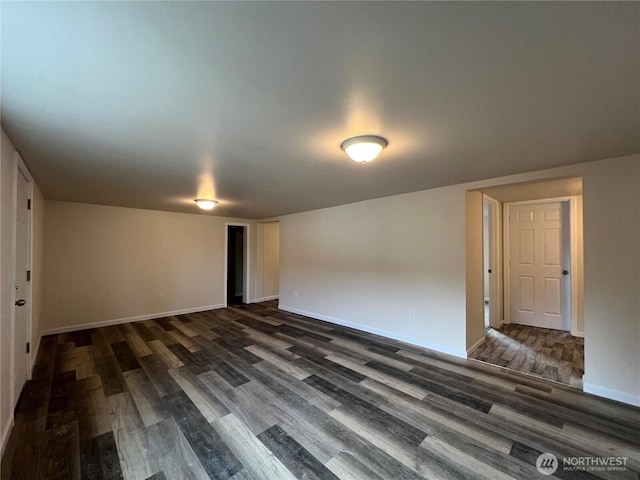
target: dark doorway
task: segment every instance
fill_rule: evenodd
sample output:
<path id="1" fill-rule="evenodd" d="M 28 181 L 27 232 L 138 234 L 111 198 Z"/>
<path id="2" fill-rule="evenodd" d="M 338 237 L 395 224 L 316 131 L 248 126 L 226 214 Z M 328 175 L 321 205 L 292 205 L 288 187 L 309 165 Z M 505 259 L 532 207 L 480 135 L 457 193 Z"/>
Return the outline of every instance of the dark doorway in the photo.
<path id="1" fill-rule="evenodd" d="M 238 305 L 243 303 L 244 291 L 245 286 L 244 277 L 245 267 L 244 263 L 245 227 L 239 226 L 233 226 L 229 225 L 227 233 L 227 305 Z"/>

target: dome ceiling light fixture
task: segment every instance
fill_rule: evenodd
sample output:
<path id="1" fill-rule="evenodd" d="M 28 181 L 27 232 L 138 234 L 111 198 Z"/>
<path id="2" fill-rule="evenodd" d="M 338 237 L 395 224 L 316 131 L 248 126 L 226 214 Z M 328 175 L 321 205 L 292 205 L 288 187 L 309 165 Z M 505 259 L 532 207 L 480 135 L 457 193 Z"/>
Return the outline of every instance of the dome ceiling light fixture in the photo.
<path id="1" fill-rule="evenodd" d="M 218 202 L 214 200 L 210 199 L 196 199 L 194 200 L 198 207 L 204 210 L 211 210 L 215 207 Z"/>
<path id="2" fill-rule="evenodd" d="M 341 143 L 341 149 L 353 160 L 363 164 L 374 160 L 388 144 L 387 140 L 381 137 L 372 135 L 363 135 L 350 138 Z"/>

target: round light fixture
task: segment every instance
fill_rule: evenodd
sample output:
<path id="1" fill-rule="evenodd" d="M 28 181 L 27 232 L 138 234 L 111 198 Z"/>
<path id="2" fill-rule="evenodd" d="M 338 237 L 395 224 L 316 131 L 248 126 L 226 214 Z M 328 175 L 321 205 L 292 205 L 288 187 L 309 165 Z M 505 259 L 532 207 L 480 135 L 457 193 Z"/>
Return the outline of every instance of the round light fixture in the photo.
<path id="1" fill-rule="evenodd" d="M 376 158 L 379 154 L 388 144 L 387 140 L 379 136 L 367 135 L 353 137 L 342 142 L 341 147 L 350 158 L 356 162 L 365 163 L 369 162 Z"/>
<path id="2" fill-rule="evenodd" d="M 215 207 L 218 202 L 214 200 L 208 199 L 196 199 L 194 200 L 198 207 L 204 210 L 211 210 Z"/>

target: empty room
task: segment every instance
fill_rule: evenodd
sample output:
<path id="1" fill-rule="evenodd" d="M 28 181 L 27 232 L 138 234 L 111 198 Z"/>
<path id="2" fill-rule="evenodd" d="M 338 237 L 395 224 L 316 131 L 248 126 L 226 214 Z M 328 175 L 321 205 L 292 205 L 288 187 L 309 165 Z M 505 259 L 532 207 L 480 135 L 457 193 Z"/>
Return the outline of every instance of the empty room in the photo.
<path id="1" fill-rule="evenodd" d="M 248 480 L 322 479 L 363 480 L 430 479 L 640 479 L 640 2 L 113 2 L 1 1 L 0 6 L 0 403 L 1 479 Z"/>

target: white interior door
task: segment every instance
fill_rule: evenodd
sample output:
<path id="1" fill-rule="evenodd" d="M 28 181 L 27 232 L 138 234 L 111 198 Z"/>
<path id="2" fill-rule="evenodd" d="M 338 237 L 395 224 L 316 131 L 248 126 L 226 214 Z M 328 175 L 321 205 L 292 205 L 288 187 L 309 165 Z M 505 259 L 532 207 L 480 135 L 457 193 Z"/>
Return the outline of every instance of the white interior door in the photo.
<path id="1" fill-rule="evenodd" d="M 570 253 L 563 251 L 563 210 L 562 202 L 511 205 L 509 210 L 510 272 L 510 317 L 512 323 L 562 330 L 570 330 L 570 320 L 566 303 L 568 293 L 563 276 L 563 272 L 568 273 L 564 268 L 564 254 Z"/>
<path id="2" fill-rule="evenodd" d="M 30 193 L 29 181 L 18 167 L 16 178 L 16 198 L 15 237 L 14 276 L 15 290 L 13 359 L 14 385 L 14 402 L 16 402 L 27 379 L 27 371 L 28 357 L 26 349 L 28 338 L 30 313 L 30 294 L 29 290 L 30 285 L 26 275 L 29 269 L 30 243 L 30 226 L 28 205 Z"/>

